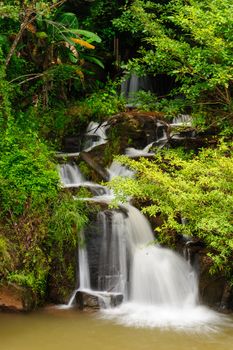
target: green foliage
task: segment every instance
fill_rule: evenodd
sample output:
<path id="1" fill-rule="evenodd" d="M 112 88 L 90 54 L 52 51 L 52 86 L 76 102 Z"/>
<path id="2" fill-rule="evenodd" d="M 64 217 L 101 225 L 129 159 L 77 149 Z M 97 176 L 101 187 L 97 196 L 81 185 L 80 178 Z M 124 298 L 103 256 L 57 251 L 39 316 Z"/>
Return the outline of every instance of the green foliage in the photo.
<path id="1" fill-rule="evenodd" d="M 66 244 L 73 248 L 78 246 L 78 244 L 80 241 L 80 237 L 78 234 L 88 221 L 86 213 L 87 211 L 84 201 L 74 200 L 71 195 L 65 195 L 58 201 L 54 207 L 53 211 L 53 215 L 50 221 L 49 228 L 49 238 L 51 243 L 56 243 L 56 247 L 60 246 L 64 249 Z M 55 252 L 57 256 L 57 251 L 55 251 Z"/>
<path id="2" fill-rule="evenodd" d="M 183 112 L 188 106 L 188 102 L 186 100 L 179 98 L 170 99 L 166 98 L 159 98 L 156 94 L 149 91 L 144 91 L 142 90 L 137 92 L 129 99 L 129 103 L 137 107 L 137 109 L 145 111 L 158 111 L 164 113 L 167 118 L 167 119 L 172 118 Z"/>
<path id="3" fill-rule="evenodd" d="M 3 53 L 3 64 L 7 65 L 6 78 L 10 83 L 14 92 L 13 98 L 15 103 L 15 109 L 20 110 L 25 109 L 29 104 L 33 104 L 37 107 L 43 106 L 43 108 L 56 104 L 58 98 L 65 103 L 72 87 L 73 93 L 79 93 L 85 90 L 94 74 L 94 68 L 97 66 L 103 68 L 103 62 L 94 54 L 88 52 L 95 50 L 94 42 L 98 43 L 102 42 L 98 35 L 90 31 L 80 29 L 78 19 L 74 13 L 61 11 L 63 9 L 57 9 L 64 1 L 37 1 L 29 2 L 25 1 L 22 3 L 16 1 L 11 4 L 16 7 L 20 18 L 0 18 L 0 43 Z"/>
<path id="4" fill-rule="evenodd" d="M 95 30 L 103 39 L 105 46 L 109 47 L 115 35 L 115 29 L 111 22 L 116 17 L 118 17 L 122 10 L 119 6 L 126 1 L 119 1 L 114 0 L 110 1 L 106 0 L 98 0 L 93 2 L 90 7 L 88 12 L 82 21 L 83 25 L 91 30 Z"/>
<path id="5" fill-rule="evenodd" d="M 116 20 L 115 24 L 119 30 L 130 31 L 134 37 L 139 33 L 142 38 L 142 45 L 138 57 L 130 60 L 125 67 L 139 75 L 149 74 L 153 75 L 162 74 L 168 75 L 175 81 L 174 88 L 170 93 L 170 97 L 182 96 L 191 109 L 196 113 L 205 110 L 206 114 L 206 124 L 222 127 L 232 125 L 232 83 L 233 79 L 232 50 L 232 26 L 233 22 L 232 11 L 232 4 L 231 0 L 217 1 L 213 0 L 209 1 L 170 1 L 166 4 L 161 4 L 150 1 L 134 0 L 120 19 Z M 125 18 L 126 14 L 132 18 L 129 26 Z"/>
<path id="6" fill-rule="evenodd" d="M 163 152 L 156 155 L 153 161 L 142 159 L 138 161 L 121 156 L 116 159 L 136 171 L 136 177 L 132 179 L 116 178 L 110 184 L 117 196 L 117 200 L 126 200 L 126 196 L 133 196 L 141 201 L 151 203 L 144 207 L 143 211 L 151 216 L 161 215 L 164 224 L 156 230 L 163 239 L 172 231 L 184 235 L 200 237 L 206 244 L 209 249 L 213 262 L 212 271 L 222 270 L 227 273 L 232 270 L 232 229 L 233 181 L 232 145 L 223 143 L 216 149 L 204 149 L 196 156 L 187 156 L 172 150 Z M 185 219 L 186 225 L 182 224 L 181 218 Z"/>
<path id="7" fill-rule="evenodd" d="M 103 159 L 103 163 L 105 167 L 109 166 L 112 162 L 114 157 L 115 156 L 120 153 L 120 148 L 121 144 L 120 140 L 119 135 L 116 129 L 112 128 L 110 128 L 110 130 L 108 134 L 108 142 L 105 147 L 104 150 Z"/>
<path id="8" fill-rule="evenodd" d="M 88 220 L 87 215 L 88 211 L 84 201 L 74 200 L 71 194 L 63 194 L 56 203 L 53 210 L 53 214 L 50 220 L 48 228 L 47 246 L 48 248 L 50 261 L 50 277 L 53 281 L 53 288 L 56 286 L 62 298 L 67 298 L 67 292 L 74 288 L 76 283 L 76 273 L 75 269 L 76 265 L 76 259 L 77 247 L 84 244 L 82 235 L 80 233 Z"/>
<path id="9" fill-rule="evenodd" d="M 0 48 L 0 128 L 5 128 L 7 124 L 7 122 L 11 115 L 11 108 L 9 98 L 10 92 L 11 94 L 11 89 L 8 82 L 6 80 L 5 68 L 2 64 L 3 58 L 1 47 Z"/>
<path id="10" fill-rule="evenodd" d="M 30 288 L 38 298 L 38 303 L 45 295 L 48 277 L 55 257 L 64 265 L 63 258 L 67 247 L 75 249 L 79 242 L 78 233 L 85 224 L 87 220 L 83 203 L 74 200 L 71 195 L 62 194 L 59 186 L 60 182 L 56 166 L 52 159 L 52 154 L 45 143 L 40 140 L 37 134 L 25 127 L 24 131 L 15 125 L 11 124 L 10 121 L 7 129 L 1 132 L 0 147 L 1 156 L 0 165 L 0 227 L 4 235 L 0 237 L 1 278 Z"/>
<path id="11" fill-rule="evenodd" d="M 10 255 L 10 251 L 9 242 L 4 236 L 0 235 L 0 278 L 1 278 L 8 273 L 12 266 L 12 260 Z"/>
<path id="12" fill-rule="evenodd" d="M 91 178 L 90 177 L 91 170 L 89 166 L 88 166 L 86 162 L 82 161 L 80 161 L 78 165 L 81 172 L 84 176 L 87 179 Z M 85 187 L 83 190 L 86 191 Z M 82 196 L 85 197 L 86 197 L 86 195 Z"/>
<path id="13" fill-rule="evenodd" d="M 115 114 L 125 109 L 125 99 L 119 95 L 117 88 L 118 83 L 113 83 L 109 82 L 104 89 L 98 91 L 92 94 L 86 98 L 79 104 L 80 108 L 80 112 L 82 113 L 88 118 L 101 121 L 106 119 L 106 118 Z"/>
<path id="14" fill-rule="evenodd" d="M 36 134 L 24 132 L 12 126 L 11 129 L 6 130 L 4 137 L 1 138 L 0 143 L 1 158 L 0 163 L 0 182 L 1 186 L 0 191 L 2 216 L 9 212 L 16 215 L 22 214 L 25 208 L 29 203 L 34 207 L 40 207 L 43 203 L 56 197 L 58 184 L 58 175 L 54 164 L 49 159 L 51 155 L 45 144 L 40 141 Z"/>

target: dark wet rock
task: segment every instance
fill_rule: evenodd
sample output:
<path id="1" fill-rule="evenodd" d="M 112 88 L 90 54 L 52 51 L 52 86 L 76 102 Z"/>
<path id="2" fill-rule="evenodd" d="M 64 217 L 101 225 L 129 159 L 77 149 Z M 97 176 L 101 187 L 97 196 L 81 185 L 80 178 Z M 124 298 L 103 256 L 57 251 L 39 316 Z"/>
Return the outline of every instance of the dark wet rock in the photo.
<path id="1" fill-rule="evenodd" d="M 80 136 L 66 136 L 65 138 L 64 136 L 62 147 L 63 152 L 79 152 L 81 149 L 81 144 L 82 140 Z"/>
<path id="2" fill-rule="evenodd" d="M 94 291 L 98 289 L 99 279 L 100 278 L 99 274 L 99 270 L 100 266 L 99 266 L 101 250 L 102 246 L 103 234 L 103 227 L 100 223 L 102 213 L 106 218 L 106 224 L 108 227 L 109 239 L 111 239 L 112 230 L 111 229 L 113 212 L 120 210 L 123 214 L 123 215 L 127 216 L 127 209 L 123 207 L 122 209 L 111 210 L 107 209 L 107 204 L 103 202 L 101 214 L 95 215 L 98 213 L 93 213 L 91 219 L 90 217 L 90 222 L 84 230 L 84 233 L 86 242 L 86 246 L 88 254 L 89 265 L 90 269 L 90 275 L 91 287 Z M 106 206 L 104 209 L 104 205 Z"/>
<path id="3" fill-rule="evenodd" d="M 109 175 L 105 168 L 98 163 L 90 153 L 86 152 L 81 152 L 80 155 L 81 159 L 87 163 L 103 180 L 108 181 L 109 177 Z"/>
<path id="4" fill-rule="evenodd" d="M 92 291 L 94 292 L 84 291 L 77 291 L 75 299 L 79 308 L 82 310 L 85 308 L 90 308 L 97 309 L 107 307 L 115 307 L 121 304 L 123 300 L 123 295 L 119 293 L 114 293 L 98 292 Z"/>
<path id="5" fill-rule="evenodd" d="M 169 141 L 169 146 L 173 148 L 183 147 L 184 149 L 197 151 L 203 148 L 204 147 L 212 147 L 212 146 L 216 147 L 217 141 L 217 140 L 214 136 L 210 135 L 198 135 L 194 137 L 193 138 L 192 133 L 190 130 L 190 136 L 189 134 L 185 135 L 181 133 L 176 136 L 170 138 Z"/>
<path id="6" fill-rule="evenodd" d="M 150 143 L 157 140 L 163 136 L 163 131 L 167 132 L 168 124 L 163 120 L 163 114 L 158 112 L 142 112 L 133 110 L 128 112 L 121 113 L 111 117 L 109 121 L 110 128 L 108 130 L 108 134 L 110 141 L 113 137 L 120 139 L 120 152 L 124 153 L 125 148 L 130 146 L 136 148 L 141 149 Z"/>
<path id="7" fill-rule="evenodd" d="M 202 302 L 218 310 L 223 311 L 233 309 L 232 300 L 233 288 L 232 288 L 224 275 L 224 272 L 220 273 L 217 273 L 213 275 L 209 272 L 212 265 L 212 260 L 207 255 L 207 250 L 203 250 L 198 253 L 199 267 L 199 283 L 200 297 Z"/>

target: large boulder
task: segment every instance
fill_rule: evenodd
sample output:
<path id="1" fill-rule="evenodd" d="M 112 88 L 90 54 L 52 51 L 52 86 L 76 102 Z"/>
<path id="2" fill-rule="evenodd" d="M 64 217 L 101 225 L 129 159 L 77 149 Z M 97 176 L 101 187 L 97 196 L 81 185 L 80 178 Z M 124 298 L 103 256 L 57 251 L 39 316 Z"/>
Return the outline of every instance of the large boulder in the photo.
<path id="1" fill-rule="evenodd" d="M 124 153 L 125 148 L 130 146 L 135 148 L 142 149 L 147 145 L 163 137 L 164 131 L 167 133 L 168 128 L 168 124 L 163 120 L 163 114 L 158 112 L 142 112 L 134 110 L 128 112 L 124 112 L 111 117 L 108 122 L 110 126 L 107 132 L 109 136 L 110 140 L 115 138 L 120 140 L 119 153 Z"/>
<path id="2" fill-rule="evenodd" d="M 113 293 L 89 291 L 77 291 L 75 299 L 79 308 L 82 310 L 85 308 L 89 308 L 96 309 L 108 307 L 115 307 L 121 304 L 123 300 L 123 295 L 119 293 Z"/>
<path id="3" fill-rule="evenodd" d="M 228 311 L 233 310 L 233 288 L 230 284 L 223 272 L 221 274 L 220 272 L 213 274 L 210 273 L 210 269 L 212 265 L 211 257 L 209 258 L 205 249 L 203 249 L 198 252 L 199 277 L 199 284 L 200 296 L 201 300 L 204 304 L 208 305 L 213 308 L 220 311 Z"/>
<path id="4" fill-rule="evenodd" d="M 35 296 L 32 291 L 28 288 L 19 286 L 15 284 L 11 283 L 7 284 L 5 284 L 1 286 L 0 287 L 0 311 L 15 312 L 23 312 L 32 310 L 35 307 L 36 303 Z"/>

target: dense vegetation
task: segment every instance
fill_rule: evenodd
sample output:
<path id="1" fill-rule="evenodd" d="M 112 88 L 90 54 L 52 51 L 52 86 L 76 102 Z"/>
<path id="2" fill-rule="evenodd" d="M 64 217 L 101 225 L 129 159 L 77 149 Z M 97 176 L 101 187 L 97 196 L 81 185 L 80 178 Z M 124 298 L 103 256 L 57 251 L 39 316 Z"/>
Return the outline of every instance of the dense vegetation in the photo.
<path id="1" fill-rule="evenodd" d="M 129 31 L 135 36 L 140 36 L 142 44 L 138 51 L 138 57 L 134 57 L 126 63 L 126 68 L 139 74 L 166 75 L 170 77 L 171 89 L 167 92 L 166 101 L 163 96 L 157 96 L 157 105 L 163 107 L 165 111 L 172 110 L 168 107 L 174 106 L 175 110 L 192 111 L 192 115 L 196 117 L 196 122 L 201 125 L 211 125 L 223 128 L 229 127 L 228 132 L 232 132 L 232 29 L 232 1 L 225 0 L 220 2 L 216 1 L 169 1 L 164 5 L 156 1 L 143 1 L 137 0 L 132 3 L 119 19 L 114 20 L 115 25 L 122 31 Z"/>
<path id="2" fill-rule="evenodd" d="M 167 150 L 156 155 L 153 161 L 147 159 L 135 160 L 122 156 L 116 159 L 136 172 L 135 178 L 114 178 L 110 184 L 117 196 L 116 200 L 124 201 L 129 196 L 133 196 L 140 204 L 144 203 L 143 210 L 147 215 L 154 217 L 159 216 L 162 221 L 161 225 L 155 229 L 159 240 L 163 243 L 173 244 L 174 233 L 189 237 L 200 237 L 210 249 L 210 255 L 213 261 L 212 272 L 223 271 L 231 277 L 232 271 L 232 249 L 233 245 L 232 232 L 233 228 L 232 224 L 233 186 L 232 145 L 221 144 L 215 149 L 203 149 L 198 155 L 188 154 L 180 150 Z"/>
<path id="3" fill-rule="evenodd" d="M 175 0 L 166 1 L 126 0 L 117 1 L 99 0 L 94 1 L 50 0 L 31 1 L 5 0 L 0 3 L 0 278 L 30 287 L 37 296 L 43 296 L 46 291 L 49 275 L 57 263 L 67 271 L 69 281 L 73 284 L 74 272 L 71 267 L 63 266 L 66 244 L 73 250 L 78 244 L 78 231 L 87 221 L 87 208 L 62 190 L 57 173 L 54 152 L 61 147 L 63 137 L 73 133 L 81 133 L 91 119 L 100 120 L 125 109 L 125 100 L 119 93 L 121 81 L 131 74 L 148 75 L 156 82 L 154 91 L 142 91 L 135 98 L 137 107 L 145 110 L 162 111 L 165 119 L 180 113 L 191 113 L 198 131 L 212 132 L 217 138 L 224 135 L 226 143 L 217 149 L 203 150 L 197 155 L 184 155 L 178 150 L 160 153 L 152 163 L 144 160 L 138 162 L 120 158 L 122 162 L 139 172 L 135 180 L 118 180 L 114 185 L 116 191 L 123 188 L 125 193 L 151 202 L 144 210 L 150 215 L 161 214 L 164 221 L 160 233 L 164 236 L 173 230 L 179 233 L 201 237 L 211 250 L 215 270 L 224 269 L 231 274 L 232 230 L 230 212 L 232 204 L 232 162 L 229 138 L 232 134 L 233 58 L 233 6 L 230 0 L 217 1 Z M 181 218 L 186 219 L 186 225 L 181 225 Z"/>

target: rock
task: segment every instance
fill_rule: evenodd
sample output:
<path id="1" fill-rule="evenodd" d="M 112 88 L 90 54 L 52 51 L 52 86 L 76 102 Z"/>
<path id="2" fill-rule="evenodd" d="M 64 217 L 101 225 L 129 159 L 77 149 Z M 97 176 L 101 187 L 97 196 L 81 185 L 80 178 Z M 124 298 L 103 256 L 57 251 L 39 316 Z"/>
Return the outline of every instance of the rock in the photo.
<path id="1" fill-rule="evenodd" d="M 162 137 L 164 132 L 167 133 L 168 128 L 168 124 L 163 120 L 163 114 L 158 112 L 142 112 L 133 110 L 133 111 L 126 112 L 118 114 L 110 118 L 109 123 L 110 127 L 107 132 L 110 140 L 114 137 L 120 139 L 120 153 L 124 153 L 124 149 L 129 146 L 141 149 L 150 143 L 157 140 Z"/>
<path id="2" fill-rule="evenodd" d="M 175 148 L 182 147 L 186 149 L 184 150 L 193 150 L 197 151 L 204 147 L 212 147 L 212 146 L 216 147 L 217 141 L 215 137 L 207 135 L 198 135 L 195 137 L 190 137 L 186 136 L 182 137 L 182 133 L 180 133 L 178 137 L 173 137 L 169 139 L 169 144 L 171 148 Z"/>
<path id="3" fill-rule="evenodd" d="M 206 250 L 202 250 L 198 253 L 199 267 L 199 283 L 200 297 L 202 302 L 213 308 L 217 310 L 223 311 L 233 309 L 233 299 L 232 301 L 233 290 L 223 273 L 219 273 L 212 275 L 210 274 L 209 270 L 212 264 L 212 260 L 206 254 Z"/>
<path id="4" fill-rule="evenodd" d="M 100 309 L 98 308 L 109 307 L 115 307 L 121 304 L 123 300 L 123 295 L 119 293 L 97 292 L 99 291 L 77 291 L 75 299 L 79 308 L 82 310 L 85 308 Z"/>
<path id="5" fill-rule="evenodd" d="M 25 287 L 22 287 L 15 284 L 7 284 L 0 287 L 0 310 L 2 311 L 13 312 L 23 312 L 32 310 L 35 306 L 36 305 L 36 301 L 32 292 L 32 291 Z"/>
<path id="6" fill-rule="evenodd" d="M 98 163 L 95 160 L 89 153 L 85 152 L 81 152 L 80 155 L 81 158 L 93 169 L 100 175 L 103 180 L 108 181 L 109 179 L 109 175 L 105 168 L 103 167 Z"/>
<path id="7" fill-rule="evenodd" d="M 112 225 L 112 217 L 114 212 L 118 211 L 118 209 L 110 210 L 101 205 L 101 214 L 100 216 L 95 213 L 91 216 L 90 222 L 84 229 L 84 233 L 88 255 L 90 272 L 91 288 L 96 291 L 99 287 L 99 282 L 100 274 L 99 276 L 100 262 L 100 256 L 102 247 L 103 231 L 104 230 L 103 223 L 101 223 L 102 219 L 101 218 L 103 214 L 106 219 L 106 224 L 109 228 L 109 232 L 108 237 L 110 241 L 112 236 L 112 231 L 110 228 Z M 123 208 L 120 208 L 120 212 L 127 217 L 127 209 Z"/>
<path id="8" fill-rule="evenodd" d="M 66 136 L 65 138 L 64 136 L 62 148 L 63 152 L 79 152 L 81 148 L 81 137 L 73 136 Z"/>

